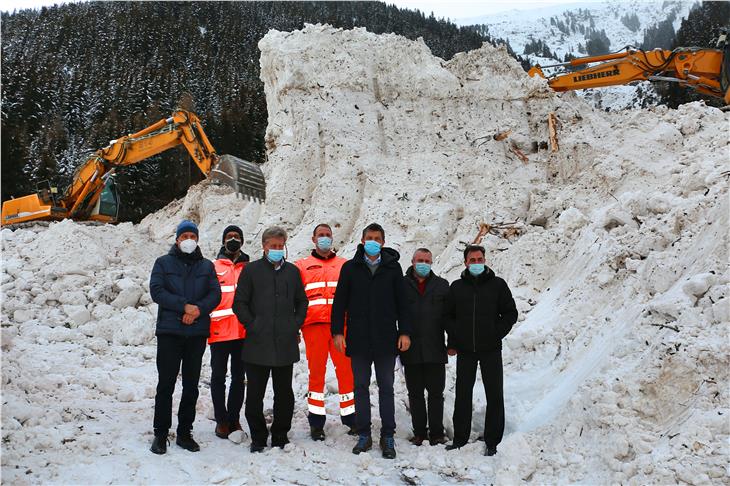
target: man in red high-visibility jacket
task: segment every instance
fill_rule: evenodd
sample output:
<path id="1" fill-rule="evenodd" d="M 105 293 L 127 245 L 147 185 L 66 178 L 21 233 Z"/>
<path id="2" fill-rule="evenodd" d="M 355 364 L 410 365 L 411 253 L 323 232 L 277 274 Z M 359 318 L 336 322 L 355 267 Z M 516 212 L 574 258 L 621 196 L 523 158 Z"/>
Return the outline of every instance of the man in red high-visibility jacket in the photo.
<path id="1" fill-rule="evenodd" d="M 216 422 L 215 435 L 222 438 L 234 437 L 233 432 L 242 430 L 240 422 L 240 412 L 244 399 L 244 387 L 245 371 L 242 359 L 242 351 L 246 330 L 233 312 L 232 307 L 236 288 L 239 277 L 250 257 L 241 251 L 243 240 L 243 232 L 238 226 L 230 225 L 223 232 L 223 245 L 217 259 L 213 262 L 221 290 L 221 301 L 210 315 L 211 321 L 209 342 L 211 354 L 211 392 Z M 226 401 L 226 380 L 229 356 L 231 364 L 231 380 L 227 403 Z"/>
<path id="2" fill-rule="evenodd" d="M 350 358 L 335 349 L 331 332 L 331 313 L 334 296 L 341 268 L 347 260 L 337 256 L 332 249 L 332 228 L 324 223 L 316 226 L 313 232 L 312 240 L 315 245 L 311 255 L 294 263 L 299 268 L 309 305 L 306 318 L 302 328 L 309 370 L 308 415 L 312 440 L 320 441 L 325 439 L 324 428 L 326 419 L 325 404 L 325 379 L 328 355 L 331 356 L 338 382 L 341 422 L 350 428 L 349 434 L 355 434 L 354 409 L 354 385 Z"/>

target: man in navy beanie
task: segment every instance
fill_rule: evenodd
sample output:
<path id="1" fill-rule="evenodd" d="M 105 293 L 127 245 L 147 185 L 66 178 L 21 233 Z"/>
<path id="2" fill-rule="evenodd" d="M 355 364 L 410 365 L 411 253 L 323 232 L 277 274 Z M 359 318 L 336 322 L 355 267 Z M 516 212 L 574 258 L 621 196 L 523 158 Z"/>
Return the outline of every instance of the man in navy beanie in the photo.
<path id="1" fill-rule="evenodd" d="M 194 421 L 202 359 L 210 329 L 210 312 L 220 303 L 221 291 L 212 262 L 204 258 L 197 244 L 199 232 L 195 223 L 185 219 L 177 226 L 176 241 L 167 254 L 155 260 L 150 279 L 150 292 L 152 299 L 159 305 L 156 325 L 158 382 L 155 400 L 154 425 L 154 439 L 150 450 L 157 454 L 164 454 L 167 449 L 167 439 L 172 420 L 172 397 L 179 372 L 182 366 L 182 394 L 179 406 L 176 445 L 193 452 L 200 450 L 191 433 Z"/>

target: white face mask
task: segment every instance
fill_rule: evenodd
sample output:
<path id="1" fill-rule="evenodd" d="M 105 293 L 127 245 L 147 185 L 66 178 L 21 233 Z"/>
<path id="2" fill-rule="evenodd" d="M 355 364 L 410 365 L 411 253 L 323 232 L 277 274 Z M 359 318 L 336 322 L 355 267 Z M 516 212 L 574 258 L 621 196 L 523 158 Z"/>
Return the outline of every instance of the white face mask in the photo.
<path id="1" fill-rule="evenodd" d="M 191 239 L 187 239 L 182 241 L 178 244 L 181 251 L 187 254 L 190 254 L 194 252 L 197 247 L 197 243 L 195 240 Z"/>

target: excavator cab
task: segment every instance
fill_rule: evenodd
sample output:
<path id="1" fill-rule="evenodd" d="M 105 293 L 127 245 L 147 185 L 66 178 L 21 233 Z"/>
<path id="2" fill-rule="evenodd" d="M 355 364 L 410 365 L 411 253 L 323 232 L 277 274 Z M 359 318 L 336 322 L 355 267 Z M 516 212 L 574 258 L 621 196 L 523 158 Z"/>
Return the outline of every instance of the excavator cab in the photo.
<path id="1" fill-rule="evenodd" d="M 120 204 L 120 199 L 114 177 L 109 177 L 107 180 L 91 216 L 90 219 L 94 220 L 109 221 L 107 220 L 115 221 L 117 220 Z"/>

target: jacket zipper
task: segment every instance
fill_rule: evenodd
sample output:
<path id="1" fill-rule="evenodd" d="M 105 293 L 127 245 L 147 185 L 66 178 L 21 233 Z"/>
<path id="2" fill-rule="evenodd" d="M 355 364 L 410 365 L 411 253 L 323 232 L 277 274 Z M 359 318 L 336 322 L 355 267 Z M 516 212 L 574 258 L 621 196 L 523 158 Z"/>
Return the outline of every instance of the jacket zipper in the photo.
<path id="1" fill-rule="evenodd" d="M 476 348 L 475 327 L 475 318 L 476 298 L 476 288 L 474 289 L 473 300 L 473 317 L 472 321 L 473 339 L 473 351 L 476 352 Z"/>

